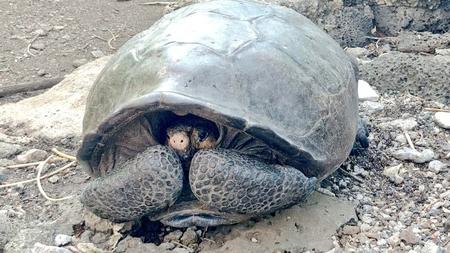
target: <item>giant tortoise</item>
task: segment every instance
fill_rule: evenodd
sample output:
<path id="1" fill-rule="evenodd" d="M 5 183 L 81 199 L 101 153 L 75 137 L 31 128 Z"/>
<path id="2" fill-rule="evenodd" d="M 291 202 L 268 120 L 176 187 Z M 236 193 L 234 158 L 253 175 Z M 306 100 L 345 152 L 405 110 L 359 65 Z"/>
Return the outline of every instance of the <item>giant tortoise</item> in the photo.
<path id="1" fill-rule="evenodd" d="M 78 158 L 95 179 L 88 184 L 81 197 L 82 203 L 97 215 L 115 221 L 135 220 L 145 216 L 174 227 L 197 226 L 210 226 L 234 223 L 296 204 L 310 194 L 319 182 L 338 168 L 348 156 L 357 135 L 358 107 L 356 72 L 354 64 L 334 40 L 305 17 L 285 7 L 242 0 L 221 0 L 196 4 L 179 9 L 165 16 L 149 29 L 137 35 L 118 50 L 99 75 L 89 94 L 83 124 L 84 141 L 78 152 Z"/>

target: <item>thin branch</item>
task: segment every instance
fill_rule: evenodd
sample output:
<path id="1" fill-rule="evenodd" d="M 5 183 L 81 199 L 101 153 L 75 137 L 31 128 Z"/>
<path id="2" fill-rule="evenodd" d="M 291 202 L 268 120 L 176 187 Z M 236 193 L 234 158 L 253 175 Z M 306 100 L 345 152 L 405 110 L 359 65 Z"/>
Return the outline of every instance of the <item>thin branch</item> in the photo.
<path id="1" fill-rule="evenodd" d="M 116 40 L 116 39 L 118 36 L 114 34 L 111 30 L 108 29 L 108 31 L 111 35 L 112 37 L 107 41 L 108 45 L 111 49 L 115 50 L 116 48 L 111 45 L 111 42 Z"/>
<path id="2" fill-rule="evenodd" d="M 47 165 L 48 161 L 54 156 L 50 155 L 45 161 L 41 162 L 39 166 L 37 168 L 38 171 L 37 172 L 36 180 L 39 191 L 47 200 L 55 202 L 69 199 L 73 197 L 72 195 L 61 198 L 52 198 L 47 195 L 44 190 L 41 183 L 41 175 L 43 168 Z"/>
<path id="3" fill-rule="evenodd" d="M 32 38 L 32 39 L 27 46 L 27 53 L 31 55 L 32 56 L 36 56 L 32 53 L 31 53 L 30 49 L 32 44 L 40 35 L 38 34 L 36 35 L 34 35 L 36 36 Z"/>
<path id="4" fill-rule="evenodd" d="M 73 161 L 58 169 L 54 171 L 39 178 L 41 179 L 41 180 L 52 176 L 61 172 L 73 166 L 73 165 L 77 162 Z M 26 180 L 18 182 L 8 184 L 0 185 L 0 189 L 5 188 L 11 187 L 19 185 L 33 182 L 37 180 L 37 178 L 33 178 L 33 179 Z"/>
<path id="5" fill-rule="evenodd" d="M 2 87 L 0 84 L 0 97 L 7 96 L 23 92 L 33 91 L 38 90 L 50 88 L 54 86 L 60 82 L 65 78 L 61 77 L 57 77 L 55 78 L 45 79 L 40 81 L 36 81 L 25 83 L 12 85 L 4 86 Z"/>
<path id="6" fill-rule="evenodd" d="M 434 108 L 425 108 L 423 109 L 427 111 L 438 112 L 450 112 L 450 109 L 446 109 Z"/>
<path id="7" fill-rule="evenodd" d="M 72 161 L 76 161 L 76 157 L 66 154 L 60 151 L 55 148 L 52 148 L 52 150 L 50 150 L 58 156 Z"/>
<path id="8" fill-rule="evenodd" d="M 416 150 L 414 145 L 407 131 L 403 131 L 405 137 L 411 149 Z"/>

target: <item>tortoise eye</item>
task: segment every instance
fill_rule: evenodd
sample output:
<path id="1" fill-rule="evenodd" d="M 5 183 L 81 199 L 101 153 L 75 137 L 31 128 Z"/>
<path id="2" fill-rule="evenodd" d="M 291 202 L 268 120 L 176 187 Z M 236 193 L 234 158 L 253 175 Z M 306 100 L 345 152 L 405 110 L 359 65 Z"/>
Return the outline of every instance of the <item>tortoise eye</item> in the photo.
<path id="1" fill-rule="evenodd" d="M 208 136 L 208 132 L 203 130 L 199 130 L 198 133 L 198 137 L 200 142 L 204 141 Z"/>

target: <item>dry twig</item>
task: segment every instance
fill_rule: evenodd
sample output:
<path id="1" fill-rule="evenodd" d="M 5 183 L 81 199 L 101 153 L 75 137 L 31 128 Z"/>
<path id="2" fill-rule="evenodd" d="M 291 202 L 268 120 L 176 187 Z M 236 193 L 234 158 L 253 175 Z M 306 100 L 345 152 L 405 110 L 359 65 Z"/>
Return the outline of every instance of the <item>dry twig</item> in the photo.
<path id="1" fill-rule="evenodd" d="M 182 247 L 186 249 L 190 252 L 194 252 L 194 250 L 193 249 L 178 242 L 174 241 L 171 242 L 178 246 Z"/>
<path id="2" fill-rule="evenodd" d="M 113 33 L 112 31 L 108 30 L 109 34 L 110 33 L 112 37 L 107 41 L 108 45 L 111 49 L 115 50 L 116 48 L 111 45 L 111 42 L 116 40 L 118 36 Z"/>
<path id="3" fill-rule="evenodd" d="M 73 165 L 77 162 L 73 161 L 54 171 L 39 178 L 41 180 L 50 177 L 63 171 L 73 166 Z M 0 185 L 0 189 L 5 188 L 11 187 L 19 185 L 33 182 L 37 180 L 37 178 L 33 178 L 33 179 L 26 180 L 18 182 L 8 184 Z"/>
<path id="4" fill-rule="evenodd" d="M 340 167 L 340 171 L 344 172 L 342 173 L 352 178 L 361 183 L 365 182 L 364 181 L 363 179 L 352 174 L 341 168 Z"/>
<path id="5" fill-rule="evenodd" d="M 18 93 L 32 91 L 44 89 L 53 87 L 54 86 L 63 80 L 63 77 L 58 77 L 54 78 L 46 79 L 43 80 L 30 82 L 26 83 L 11 85 L 3 86 L 3 88 L 0 84 L 0 97 L 11 95 Z"/>
<path id="6" fill-rule="evenodd" d="M 109 41 L 108 40 L 95 34 L 92 34 L 93 37 L 101 40 L 105 42 Z"/>
<path id="7" fill-rule="evenodd" d="M 36 180 L 39 191 L 47 200 L 57 202 L 55 201 L 60 201 L 69 199 L 73 197 L 72 195 L 61 198 L 52 198 L 47 195 L 44 190 L 41 183 L 41 174 L 43 169 L 47 164 L 49 161 L 53 156 L 51 154 L 45 161 L 41 162 L 37 168 L 37 175 Z"/>
<path id="8" fill-rule="evenodd" d="M 450 109 L 433 108 L 432 108 L 425 108 L 423 109 L 427 111 L 438 112 L 450 112 Z"/>
<path id="9" fill-rule="evenodd" d="M 32 38 L 32 39 L 27 46 L 27 53 L 31 55 L 32 56 L 36 56 L 32 53 L 31 53 L 30 49 L 32 45 L 32 44 L 40 35 L 38 34 L 36 35 L 34 35 L 36 36 Z"/>
<path id="10" fill-rule="evenodd" d="M 72 161 L 76 161 L 76 157 L 66 154 L 60 151 L 55 148 L 52 148 L 52 150 L 50 150 L 58 156 Z"/>
<path id="11" fill-rule="evenodd" d="M 407 131 L 403 131 L 403 133 L 411 149 L 416 150 L 414 145 L 410 137 L 410 136 Z"/>

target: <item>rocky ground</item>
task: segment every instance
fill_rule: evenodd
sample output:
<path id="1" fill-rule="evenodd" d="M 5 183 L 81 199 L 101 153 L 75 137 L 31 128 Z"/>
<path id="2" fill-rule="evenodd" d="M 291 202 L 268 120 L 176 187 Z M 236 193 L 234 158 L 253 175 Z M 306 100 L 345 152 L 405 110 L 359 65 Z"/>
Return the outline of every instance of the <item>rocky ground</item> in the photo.
<path id="1" fill-rule="evenodd" d="M 77 164 L 73 165 L 60 172 L 41 180 L 42 190 L 48 195 L 46 200 L 35 181 L 8 186 L 8 184 L 37 178 L 37 164 L 16 168 L 10 165 L 38 162 L 55 155 L 41 171 L 44 175 L 70 164 L 71 160 L 57 155 L 52 149 L 56 149 L 70 155 L 75 153 L 80 141 L 81 118 L 86 92 L 108 58 L 101 58 L 80 67 L 60 84 L 43 94 L 29 93 L 0 99 L 0 212 L 0 252 L 83 252 L 186 252 L 347 252 L 450 252 L 450 129 L 450 37 L 449 33 L 384 31 L 382 39 L 379 32 L 364 40 L 363 47 L 347 47 L 346 51 L 357 58 L 360 70 L 360 90 L 360 112 L 370 131 L 370 148 L 358 156 L 351 156 L 340 169 L 322 183 L 322 188 L 307 202 L 283 211 L 238 225 L 207 229 L 193 228 L 178 230 L 145 220 L 135 224 L 112 224 L 84 211 L 77 197 L 90 178 Z M 83 6 L 85 12 L 77 10 L 82 2 L 42 1 L 19 2 L 5 1 L 0 3 L 2 24 L 6 27 L 6 44 L 1 46 L 0 67 L 1 85 L 67 74 L 79 65 L 74 61 L 89 62 L 95 58 L 91 52 L 99 50 L 106 55 L 115 51 L 108 46 L 109 30 L 121 35 L 112 45 L 117 47 L 163 13 L 162 7 L 136 5 L 139 2 L 94 1 Z M 344 1 L 336 11 L 367 4 L 379 27 L 383 23 L 375 10 L 398 8 L 436 13 L 446 7 L 446 1 L 405 1 L 397 7 L 391 2 Z M 29 48 L 32 55 L 28 52 L 27 43 L 37 35 L 35 42 L 43 42 L 43 50 Z M 429 19 L 436 32 L 446 24 L 444 18 L 441 24 Z M 97 13 L 97 27 L 86 21 L 93 13 Z M 36 15 L 33 11 L 51 9 L 48 15 Z M 408 27 L 419 27 L 420 20 L 413 18 Z M 307 8 L 320 19 L 326 13 Z M 291 2 L 292 7 L 306 6 L 300 2 Z M 70 53 L 62 54 L 61 48 L 73 49 Z M 23 19 L 14 19 L 18 12 L 23 14 Z M 19 44 L 13 36 L 24 37 Z M 107 41 L 96 39 L 95 35 L 105 37 Z M 136 16 L 146 16 L 145 20 L 136 20 Z M 119 30 L 122 24 L 128 24 L 127 29 Z M 39 77 L 38 72 L 43 69 L 46 73 Z M 51 198 L 68 198 L 59 201 Z M 49 62 L 43 68 L 41 62 Z M 32 23 L 37 16 L 40 21 Z"/>

